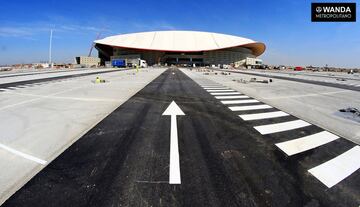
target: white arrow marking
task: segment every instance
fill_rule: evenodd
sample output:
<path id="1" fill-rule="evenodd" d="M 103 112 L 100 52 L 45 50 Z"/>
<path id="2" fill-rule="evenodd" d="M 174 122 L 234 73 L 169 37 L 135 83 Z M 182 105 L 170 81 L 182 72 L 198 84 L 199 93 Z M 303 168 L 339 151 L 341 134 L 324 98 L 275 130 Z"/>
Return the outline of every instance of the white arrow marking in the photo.
<path id="1" fill-rule="evenodd" d="M 179 154 L 178 143 L 177 122 L 176 116 L 179 115 L 185 115 L 184 113 L 174 101 L 172 101 L 168 108 L 164 111 L 162 115 L 170 115 L 171 117 L 171 121 L 170 142 L 170 157 L 169 178 L 169 184 L 181 184 L 180 167 Z"/>

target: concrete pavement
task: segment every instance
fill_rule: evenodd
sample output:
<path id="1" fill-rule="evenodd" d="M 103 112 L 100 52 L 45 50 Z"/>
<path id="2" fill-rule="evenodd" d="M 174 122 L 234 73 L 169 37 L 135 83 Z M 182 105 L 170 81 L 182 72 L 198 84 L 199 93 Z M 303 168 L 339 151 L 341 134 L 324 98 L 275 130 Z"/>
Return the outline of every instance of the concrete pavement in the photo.
<path id="1" fill-rule="evenodd" d="M 45 82 L 36 82 L 37 78 L 43 79 L 44 74 L 30 76 L 34 83 L 4 89 L 0 93 L 0 129 L 1 133 L 0 140 L 0 168 L 5 170 L 0 171 L 0 204 L 5 200 L 79 138 L 116 108 L 127 100 L 164 71 L 164 69 L 152 69 L 150 70 L 141 70 L 137 74 L 135 70 L 121 71 L 103 74 L 78 77 L 70 79 L 61 79 Z M 94 85 L 95 79 L 98 75 L 108 82 Z"/>

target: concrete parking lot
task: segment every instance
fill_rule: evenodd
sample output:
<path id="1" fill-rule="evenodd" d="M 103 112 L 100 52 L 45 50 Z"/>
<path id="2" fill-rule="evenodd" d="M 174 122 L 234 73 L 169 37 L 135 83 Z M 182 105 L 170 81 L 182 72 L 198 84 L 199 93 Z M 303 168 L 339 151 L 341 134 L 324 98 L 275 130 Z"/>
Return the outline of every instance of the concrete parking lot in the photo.
<path id="1" fill-rule="evenodd" d="M 24 85 L 20 84 L 14 87 L 0 88 L 0 112 L 1 116 L 0 127 L 2 134 L 0 138 L 0 152 L 1 156 L 0 165 L 2 169 L 0 179 L 0 198 L 1 203 L 17 190 L 67 148 L 117 107 L 123 103 L 165 70 L 163 69 L 142 70 L 138 73 L 134 70 L 118 71 L 106 70 L 115 72 L 52 80 L 45 82 L 39 82 L 35 80 L 61 76 L 65 73 L 69 76 L 70 72 L 66 72 L 15 77 L 16 81 L 32 80 L 35 82 Z M 105 83 L 95 84 L 95 80 L 98 76 L 105 80 Z M 95 72 L 91 71 L 73 71 L 71 75 Z M 3 83 L 11 81 L 7 79 Z M 104 70 L 96 70 L 99 72 Z"/>

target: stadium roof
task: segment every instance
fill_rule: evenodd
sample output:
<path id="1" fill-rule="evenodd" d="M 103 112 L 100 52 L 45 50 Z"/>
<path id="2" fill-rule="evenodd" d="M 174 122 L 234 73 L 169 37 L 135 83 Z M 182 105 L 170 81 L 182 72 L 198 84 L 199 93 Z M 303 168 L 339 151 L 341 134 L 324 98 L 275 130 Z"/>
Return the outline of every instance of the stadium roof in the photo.
<path id="1" fill-rule="evenodd" d="M 223 34 L 197 31 L 154 31 L 150 32 L 145 32 L 125 34 L 117 35 L 104 38 L 105 39 L 96 40 L 95 43 L 116 47 L 146 50 L 164 51 L 183 52 L 194 52 L 216 50 L 237 47 L 243 47 L 251 49 L 253 54 L 257 56 L 261 55 L 265 50 L 265 45 L 260 42 L 256 42 L 250 39 L 236 36 Z"/>

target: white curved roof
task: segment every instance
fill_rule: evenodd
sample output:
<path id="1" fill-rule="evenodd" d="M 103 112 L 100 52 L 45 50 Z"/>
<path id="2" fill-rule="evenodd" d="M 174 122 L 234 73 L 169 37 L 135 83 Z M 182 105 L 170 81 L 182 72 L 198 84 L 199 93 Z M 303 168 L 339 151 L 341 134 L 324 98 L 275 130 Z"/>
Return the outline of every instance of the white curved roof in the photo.
<path id="1" fill-rule="evenodd" d="M 167 51 L 190 52 L 216 50 L 234 47 L 240 47 L 240 46 L 248 48 L 252 50 L 254 55 L 261 55 L 265 50 L 265 45 L 262 43 L 253 41 L 253 40 L 241 37 L 216 33 L 193 31 L 154 31 L 150 32 L 145 32 L 125 34 L 117 35 L 104 38 L 105 39 L 96 40 L 94 43 L 118 47 L 147 50 Z"/>

